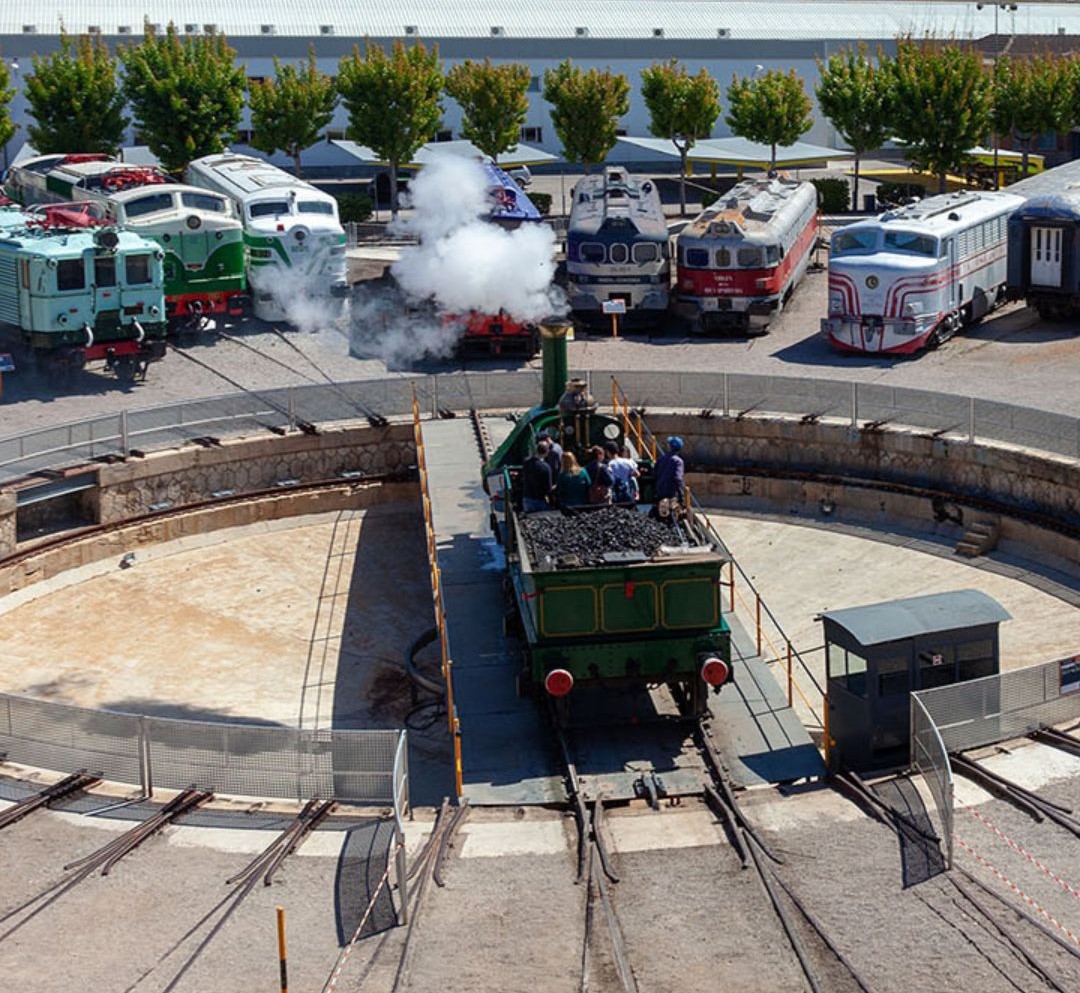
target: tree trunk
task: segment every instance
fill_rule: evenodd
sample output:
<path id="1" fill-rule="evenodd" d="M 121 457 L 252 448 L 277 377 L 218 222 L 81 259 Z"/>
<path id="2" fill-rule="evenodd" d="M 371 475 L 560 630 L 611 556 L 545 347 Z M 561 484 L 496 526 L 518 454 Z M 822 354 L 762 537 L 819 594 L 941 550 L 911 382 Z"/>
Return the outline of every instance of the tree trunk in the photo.
<path id="1" fill-rule="evenodd" d="M 938 193 L 943 194 L 947 192 L 947 170 L 943 170 L 938 175 L 939 182 L 938 187 Z"/>
<path id="2" fill-rule="evenodd" d="M 1033 138 L 1023 142 L 1022 155 L 1022 174 L 1024 178 L 1027 178 L 1029 170 L 1029 158 L 1031 146 L 1033 143 Z"/>
<path id="3" fill-rule="evenodd" d="M 771 158 L 769 172 L 771 175 L 776 173 L 776 144 L 774 141 L 771 145 Z"/>
<path id="4" fill-rule="evenodd" d="M 399 207 L 398 202 L 398 162 L 394 159 L 390 164 L 390 197 L 391 215 L 392 219 L 397 219 Z"/>
<path id="5" fill-rule="evenodd" d="M 297 147 L 292 150 L 291 154 L 294 161 L 295 174 L 298 178 L 302 178 L 301 150 Z"/>
<path id="6" fill-rule="evenodd" d="M 687 213 L 686 202 L 686 182 L 687 162 L 688 148 L 677 147 L 680 153 L 680 217 L 685 217 Z"/>
<path id="7" fill-rule="evenodd" d="M 854 167 L 852 201 L 852 212 L 858 212 L 859 208 L 859 187 L 860 165 L 860 157 L 857 153 L 854 157 Z"/>

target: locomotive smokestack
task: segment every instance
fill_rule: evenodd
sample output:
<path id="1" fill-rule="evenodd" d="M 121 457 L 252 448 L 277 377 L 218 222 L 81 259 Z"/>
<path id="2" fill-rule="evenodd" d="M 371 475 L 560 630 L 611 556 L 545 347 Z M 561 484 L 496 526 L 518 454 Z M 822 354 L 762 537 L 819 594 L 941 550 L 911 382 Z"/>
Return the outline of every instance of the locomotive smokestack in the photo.
<path id="1" fill-rule="evenodd" d="M 540 328 L 542 347 L 542 405 L 546 408 L 555 408 L 566 386 L 568 370 L 566 337 L 572 326 L 571 322 L 558 318 L 552 318 L 543 323 Z"/>

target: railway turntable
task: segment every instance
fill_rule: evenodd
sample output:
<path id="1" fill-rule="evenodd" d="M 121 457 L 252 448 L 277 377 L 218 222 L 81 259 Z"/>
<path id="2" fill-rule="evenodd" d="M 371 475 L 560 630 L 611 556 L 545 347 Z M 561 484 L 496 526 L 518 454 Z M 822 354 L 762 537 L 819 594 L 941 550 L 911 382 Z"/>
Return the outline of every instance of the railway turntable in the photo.
<path id="1" fill-rule="evenodd" d="M 741 785 L 816 777 L 825 773 L 821 757 L 746 635 L 723 609 L 721 589 L 730 554 L 702 511 L 657 495 L 657 446 L 637 419 L 600 414 L 580 384 L 567 384 L 564 325 L 544 326 L 543 401 L 515 422 L 480 417 L 417 423 L 437 614 L 442 620 L 452 726 L 459 736 L 458 789 L 471 803 L 497 805 L 561 803 L 567 796 L 553 722 L 564 730 L 582 787 L 588 795 L 611 800 L 701 794 L 707 761 L 700 735 L 708 734 L 734 783 Z M 637 466 L 641 501 L 612 505 L 594 493 L 591 505 L 522 509 L 523 462 L 546 454 L 545 439 L 581 459 L 603 441 L 632 452 Z"/>

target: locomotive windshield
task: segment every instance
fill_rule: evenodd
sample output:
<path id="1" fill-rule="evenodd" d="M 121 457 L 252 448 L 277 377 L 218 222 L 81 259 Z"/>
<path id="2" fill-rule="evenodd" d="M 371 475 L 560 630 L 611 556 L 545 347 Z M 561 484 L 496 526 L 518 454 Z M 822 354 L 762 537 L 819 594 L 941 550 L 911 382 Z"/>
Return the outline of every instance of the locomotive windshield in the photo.
<path id="1" fill-rule="evenodd" d="M 264 201 L 253 203 L 249 206 L 249 213 L 252 218 L 268 216 L 280 215 L 289 213 L 289 203 L 286 201 Z"/>
<path id="2" fill-rule="evenodd" d="M 938 243 L 936 238 L 928 235 L 910 231 L 887 231 L 884 238 L 885 247 L 897 251 L 906 252 L 936 258 L 938 254 Z"/>
<path id="3" fill-rule="evenodd" d="M 183 206 L 200 210 L 224 213 L 228 213 L 228 205 L 224 198 L 209 193 L 181 192 L 181 199 Z"/>
<path id="4" fill-rule="evenodd" d="M 834 256 L 872 252 L 878 248 L 878 231 L 870 230 L 842 231 L 833 236 L 830 254 Z"/>
<path id="5" fill-rule="evenodd" d="M 763 264 L 763 253 L 761 247 L 757 246 L 745 246 L 738 249 L 737 256 L 739 266 L 744 268 L 761 267 Z"/>
<path id="6" fill-rule="evenodd" d="M 125 268 L 126 284 L 131 285 L 147 284 L 152 282 L 150 262 L 150 255 L 146 254 L 128 255 L 125 260 Z"/>
<path id="7" fill-rule="evenodd" d="M 635 263 L 641 264 L 658 260 L 660 256 L 659 246 L 653 243 L 641 242 L 633 245 L 633 259 Z"/>
<path id="8" fill-rule="evenodd" d="M 57 291 L 83 290 L 86 284 L 86 274 L 82 258 L 59 260 L 57 268 Z"/>
<path id="9" fill-rule="evenodd" d="M 127 217 L 131 218 L 161 211 L 167 211 L 173 209 L 173 198 L 171 193 L 156 193 L 128 201 L 124 208 Z"/>
<path id="10" fill-rule="evenodd" d="M 299 201 L 297 204 L 297 209 L 299 213 L 333 215 L 333 205 L 327 202 L 321 201 Z"/>

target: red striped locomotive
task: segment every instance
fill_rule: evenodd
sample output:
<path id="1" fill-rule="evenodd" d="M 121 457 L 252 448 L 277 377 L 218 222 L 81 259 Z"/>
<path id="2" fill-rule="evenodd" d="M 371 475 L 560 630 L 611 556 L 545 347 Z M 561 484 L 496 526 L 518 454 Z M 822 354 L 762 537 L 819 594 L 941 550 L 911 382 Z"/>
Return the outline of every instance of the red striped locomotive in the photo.
<path id="1" fill-rule="evenodd" d="M 772 318 L 779 313 L 806 271 L 817 236 L 817 192 L 813 184 L 778 178 L 742 181 L 690 223 L 678 237 L 675 313 L 701 332 L 727 329 L 764 334 Z"/>

